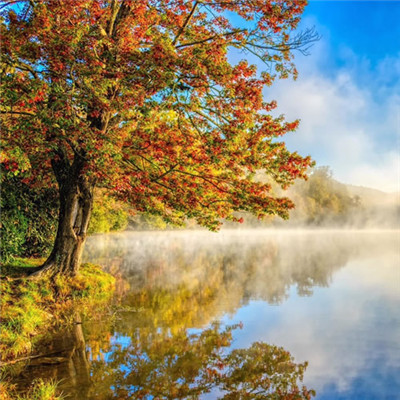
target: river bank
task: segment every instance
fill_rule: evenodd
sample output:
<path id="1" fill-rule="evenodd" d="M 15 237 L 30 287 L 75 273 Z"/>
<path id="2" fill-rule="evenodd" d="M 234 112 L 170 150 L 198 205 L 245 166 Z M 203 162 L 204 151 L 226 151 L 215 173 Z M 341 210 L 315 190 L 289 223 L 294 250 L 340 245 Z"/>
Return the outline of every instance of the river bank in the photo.
<path id="1" fill-rule="evenodd" d="M 1 268 L 1 303 L 0 364 L 1 370 L 0 399 L 24 399 L 47 398 L 55 399 L 55 382 L 37 381 L 22 398 L 12 386 L 8 384 L 9 366 L 29 360 L 34 357 L 36 343 L 48 333 L 61 327 L 68 327 L 77 323 L 76 314 L 84 315 L 92 310 L 106 307 L 113 295 L 115 287 L 115 278 L 111 275 L 106 273 L 98 266 L 88 263 L 82 265 L 79 275 L 73 278 L 59 277 L 52 279 L 25 279 L 32 272 L 44 261 L 41 259 L 26 259 L 18 258 Z"/>

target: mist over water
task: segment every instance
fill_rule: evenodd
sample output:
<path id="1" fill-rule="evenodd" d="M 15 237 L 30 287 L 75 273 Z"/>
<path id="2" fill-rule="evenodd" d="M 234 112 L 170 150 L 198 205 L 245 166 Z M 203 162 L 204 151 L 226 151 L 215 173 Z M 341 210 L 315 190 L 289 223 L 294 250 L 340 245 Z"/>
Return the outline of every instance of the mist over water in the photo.
<path id="1" fill-rule="evenodd" d="M 400 391 L 398 372 L 400 368 L 400 269 L 400 231 L 379 231 L 242 229 L 213 233 L 206 231 L 135 232 L 93 236 L 88 241 L 83 260 L 102 265 L 117 277 L 117 291 L 115 301 L 108 313 L 86 317 L 70 331 L 53 334 L 42 346 L 49 352 L 68 361 L 61 363 L 46 357 L 46 362 L 27 369 L 22 379 L 26 385 L 32 377 L 51 376 L 60 381 L 62 390 L 74 400 L 98 399 L 163 398 L 183 398 L 218 399 L 227 394 L 208 371 L 218 370 L 222 354 L 231 369 L 229 355 L 237 351 L 251 361 L 247 369 L 264 358 L 261 368 L 270 370 L 279 384 L 286 383 L 285 371 L 298 378 L 301 374 L 293 366 L 308 362 L 301 385 L 317 391 L 317 399 L 328 400 L 349 399 L 398 399 Z M 239 379 L 223 375 L 223 381 L 231 390 L 250 378 L 251 370 L 238 373 Z M 295 364 L 288 360 L 282 363 L 280 358 L 292 356 Z"/>
<path id="2" fill-rule="evenodd" d="M 399 257 L 397 246 L 399 239 L 399 231 L 378 231 L 284 230 L 245 229 L 241 230 L 224 230 L 218 233 L 203 231 L 137 232 L 95 236 L 89 239 L 85 253 L 85 259 L 97 263 L 114 272 L 118 270 L 125 279 L 129 280 L 132 290 L 141 289 L 147 285 L 172 288 L 177 285 L 185 284 L 191 287 L 202 282 L 210 281 L 217 274 L 225 284 L 234 282 L 243 287 L 246 294 L 246 299 L 261 299 L 273 303 L 280 303 L 287 297 L 290 287 L 294 286 L 300 295 L 311 295 L 314 287 L 326 287 L 330 284 L 333 274 L 351 261 L 359 258 L 368 259 L 377 254 L 384 254 L 388 257 Z"/>
<path id="3" fill-rule="evenodd" d="M 317 389 L 317 399 L 376 399 L 397 398 L 400 388 L 397 373 L 400 367 L 400 320 L 398 312 L 400 304 L 400 231 L 308 231 L 256 230 L 224 230 L 216 234 L 204 231 L 136 232 L 94 237 L 90 239 L 86 253 L 86 259 L 103 265 L 127 279 L 130 287 L 124 301 L 132 302 L 133 293 L 147 291 L 148 296 L 161 290 L 177 297 L 184 289 L 193 306 L 184 317 L 176 310 L 170 309 L 173 315 L 164 318 L 161 312 L 158 321 L 159 326 L 168 325 L 168 318 L 182 319 L 182 326 L 193 329 L 205 329 L 212 321 L 221 320 L 226 324 L 243 322 L 243 329 L 234 332 L 233 347 L 247 347 L 257 340 L 284 347 L 294 355 L 296 362 L 309 362 L 304 381 L 308 386 Z M 210 394 L 205 398 L 217 398 Z"/>

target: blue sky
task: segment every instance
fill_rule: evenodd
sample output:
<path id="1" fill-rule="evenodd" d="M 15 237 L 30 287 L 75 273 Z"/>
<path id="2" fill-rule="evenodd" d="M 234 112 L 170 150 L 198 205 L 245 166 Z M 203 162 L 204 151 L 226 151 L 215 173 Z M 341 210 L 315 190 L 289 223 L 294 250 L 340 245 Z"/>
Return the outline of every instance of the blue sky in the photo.
<path id="1" fill-rule="evenodd" d="M 278 100 L 278 113 L 284 114 L 288 120 L 301 118 L 301 125 L 296 133 L 288 135 L 286 141 L 290 150 L 298 150 L 302 155 L 310 154 L 316 160 L 318 165 L 330 165 L 335 178 L 343 182 L 370 187 L 389 192 L 400 192 L 400 23 L 400 1 L 315 1 L 311 0 L 303 16 L 302 27 L 315 26 L 322 39 L 311 48 L 309 56 L 296 55 L 296 62 L 299 72 L 298 81 L 289 80 L 278 81 L 264 92 L 266 100 L 274 99 Z"/>

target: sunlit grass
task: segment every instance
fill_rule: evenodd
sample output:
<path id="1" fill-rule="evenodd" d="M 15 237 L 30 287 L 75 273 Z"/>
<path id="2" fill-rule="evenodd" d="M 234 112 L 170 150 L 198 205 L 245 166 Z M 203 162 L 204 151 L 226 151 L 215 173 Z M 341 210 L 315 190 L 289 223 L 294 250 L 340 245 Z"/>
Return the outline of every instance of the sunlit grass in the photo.
<path id="1" fill-rule="evenodd" d="M 17 393 L 16 386 L 10 383 L 5 379 L 1 379 L 0 384 L 0 400 L 62 400 L 66 397 L 57 393 L 57 383 L 51 380 L 49 381 L 45 381 L 41 379 L 37 379 L 33 381 L 29 389 L 26 393 L 22 395 Z"/>
<path id="2" fill-rule="evenodd" d="M 46 279 L 27 280 L 23 279 L 12 280 L 5 278 L 1 279 L 1 291 L 2 295 L 0 300 L 1 312 L 0 352 L 2 361 L 13 359 L 30 352 L 41 333 L 58 324 L 65 323 L 70 319 L 72 308 L 88 309 L 110 298 L 113 293 L 115 280 L 112 276 L 102 271 L 100 267 L 90 264 L 86 264 L 81 267 L 81 273 L 73 278 L 58 277 L 54 280 Z M 36 264 L 37 260 L 24 260 L 20 259 L 17 263 L 16 269 L 24 265 L 29 268 Z M 12 270 L 12 265 L 6 267 Z"/>
<path id="3" fill-rule="evenodd" d="M 1 266 L 0 273 L 2 277 L 10 277 L 12 278 L 25 276 L 34 271 L 41 265 L 44 263 L 45 259 L 43 258 L 22 258 L 16 257 L 12 259 L 14 260 L 8 262 Z"/>

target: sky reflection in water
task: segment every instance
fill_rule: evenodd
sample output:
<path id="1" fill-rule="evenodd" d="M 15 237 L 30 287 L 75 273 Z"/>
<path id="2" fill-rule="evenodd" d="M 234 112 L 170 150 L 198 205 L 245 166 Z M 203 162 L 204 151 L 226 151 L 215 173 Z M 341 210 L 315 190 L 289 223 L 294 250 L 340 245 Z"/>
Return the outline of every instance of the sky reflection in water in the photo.
<path id="1" fill-rule="evenodd" d="M 154 323 L 174 329 L 184 328 L 199 332 L 213 321 L 222 319 L 223 325 L 243 322 L 243 328 L 233 331 L 233 348 L 246 348 L 256 341 L 282 346 L 294 356 L 297 363 L 309 361 L 304 380 L 307 387 L 316 389 L 318 399 L 396 399 L 400 390 L 398 372 L 400 368 L 400 320 L 398 311 L 400 303 L 400 290 L 399 269 L 400 261 L 399 232 L 309 232 L 225 231 L 216 235 L 208 232 L 132 233 L 91 238 L 85 258 L 121 273 L 130 283 L 130 291 L 125 296 L 124 304 L 138 304 L 137 291 L 160 291 L 192 303 L 183 311 L 160 297 L 156 319 L 151 322 L 142 315 L 136 323 L 143 326 Z M 139 316 L 136 312 L 124 323 L 131 324 Z"/>
<path id="2" fill-rule="evenodd" d="M 61 387 L 71 400 L 153 398 L 167 399 L 190 398 L 215 399 L 234 392 L 238 400 L 240 391 L 269 386 L 272 391 L 280 389 L 290 392 L 305 385 L 304 398 L 308 389 L 316 389 L 318 399 L 326 400 L 355 399 L 399 399 L 400 338 L 400 232 L 364 232 L 236 230 L 215 234 L 202 231 L 140 232 L 90 237 L 85 254 L 86 260 L 102 265 L 118 277 L 116 303 L 105 311 L 97 310 L 69 329 L 54 334 L 43 342 L 37 353 L 47 355 L 32 361 L 16 379 L 22 385 L 28 385 L 31 380 L 38 377 L 61 379 Z M 268 372 L 267 380 L 260 370 Z M 298 381 L 304 373 L 304 382 Z"/>

